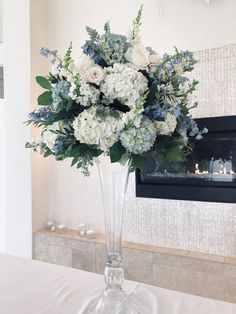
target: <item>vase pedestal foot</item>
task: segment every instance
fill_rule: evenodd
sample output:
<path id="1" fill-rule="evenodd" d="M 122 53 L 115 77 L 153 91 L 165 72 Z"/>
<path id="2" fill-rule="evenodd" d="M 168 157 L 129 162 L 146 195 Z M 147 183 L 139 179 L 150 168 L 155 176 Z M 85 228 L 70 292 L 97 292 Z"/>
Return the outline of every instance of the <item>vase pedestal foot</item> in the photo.
<path id="1" fill-rule="evenodd" d="M 96 296 L 88 301 L 88 304 L 83 307 L 77 314 L 149 314 L 142 306 L 140 309 L 140 300 L 136 300 L 132 294 L 126 295 L 122 290 L 118 289 L 106 289 L 100 297 Z"/>

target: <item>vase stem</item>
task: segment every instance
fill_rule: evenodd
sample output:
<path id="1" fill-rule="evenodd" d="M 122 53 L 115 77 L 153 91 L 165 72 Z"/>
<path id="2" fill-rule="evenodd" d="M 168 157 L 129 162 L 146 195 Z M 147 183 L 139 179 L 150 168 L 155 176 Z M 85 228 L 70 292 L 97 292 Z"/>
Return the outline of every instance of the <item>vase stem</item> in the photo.
<path id="1" fill-rule="evenodd" d="M 105 220 L 106 245 L 107 249 L 107 260 L 104 275 L 105 277 L 106 289 L 118 289 L 122 290 L 122 286 L 124 274 L 122 263 L 121 247 L 122 239 L 122 224 L 124 204 L 129 172 L 129 161 L 124 164 L 115 163 L 111 163 L 108 157 L 103 156 L 97 164 L 98 168 L 101 186 Z"/>

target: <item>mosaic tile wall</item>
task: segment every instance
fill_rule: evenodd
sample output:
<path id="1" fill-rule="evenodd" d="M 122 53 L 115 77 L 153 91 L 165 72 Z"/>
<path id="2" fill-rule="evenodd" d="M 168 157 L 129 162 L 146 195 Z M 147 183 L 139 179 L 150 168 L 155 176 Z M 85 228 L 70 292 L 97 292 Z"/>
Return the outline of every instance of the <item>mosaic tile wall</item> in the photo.
<path id="1" fill-rule="evenodd" d="M 202 252 L 226 256 L 236 256 L 236 204 L 230 204 L 166 200 L 136 198 L 134 190 L 134 176 L 131 176 L 127 195 L 126 206 L 124 216 L 124 240 L 159 246 L 183 249 L 193 251 Z M 197 96 L 199 102 L 199 106 L 194 112 L 195 117 L 221 116 L 224 115 L 236 115 L 236 44 L 223 47 L 196 52 L 195 55 L 199 62 L 196 67 L 193 77 L 200 81 Z"/>

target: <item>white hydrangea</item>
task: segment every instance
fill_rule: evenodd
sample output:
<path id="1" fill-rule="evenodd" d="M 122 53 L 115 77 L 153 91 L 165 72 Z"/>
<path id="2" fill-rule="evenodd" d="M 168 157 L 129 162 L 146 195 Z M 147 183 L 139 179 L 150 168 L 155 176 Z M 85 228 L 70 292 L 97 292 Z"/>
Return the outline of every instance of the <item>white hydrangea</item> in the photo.
<path id="1" fill-rule="evenodd" d="M 46 130 L 42 132 L 41 137 L 42 135 L 42 140 L 52 152 L 55 145 L 56 140 L 58 136 L 59 135 L 55 132 L 60 130 L 62 126 L 61 127 L 60 122 L 56 122 L 48 126 Z"/>
<path id="2" fill-rule="evenodd" d="M 157 130 L 158 134 L 163 135 L 171 135 L 174 131 L 177 125 L 177 121 L 175 116 L 173 114 L 169 113 L 168 112 L 165 121 L 155 121 L 154 123 Z"/>
<path id="3" fill-rule="evenodd" d="M 120 139 L 122 144 L 127 150 L 128 151 L 135 154 L 140 154 L 149 150 L 153 145 L 155 141 L 157 132 L 155 127 L 150 119 L 144 116 L 141 122 L 138 127 L 131 127 L 126 129 L 121 132 Z"/>
<path id="4" fill-rule="evenodd" d="M 131 64 L 114 64 L 113 67 L 109 67 L 104 70 L 105 77 L 100 87 L 101 91 L 107 98 L 112 100 L 117 99 L 123 103 L 131 108 L 135 105 L 136 101 L 142 96 L 143 96 L 146 91 L 148 87 L 148 82 L 144 75 L 136 70 Z"/>
<path id="5" fill-rule="evenodd" d="M 119 135 L 121 131 L 124 127 L 124 122 L 121 116 L 121 119 L 117 119 L 110 115 L 111 111 L 108 107 L 103 107 L 102 110 L 105 114 L 105 115 L 101 117 L 97 114 L 98 106 L 93 106 L 85 110 L 77 117 L 75 119 L 73 123 L 74 131 L 74 135 L 76 139 L 82 143 L 93 145 L 97 145 L 102 150 L 106 152 L 118 139 Z"/>
<path id="6" fill-rule="evenodd" d="M 81 81 L 80 84 L 80 96 L 77 97 L 76 101 L 80 103 L 83 106 L 89 106 L 98 103 L 100 93 L 98 89 L 93 86 L 89 84 L 84 81 Z"/>

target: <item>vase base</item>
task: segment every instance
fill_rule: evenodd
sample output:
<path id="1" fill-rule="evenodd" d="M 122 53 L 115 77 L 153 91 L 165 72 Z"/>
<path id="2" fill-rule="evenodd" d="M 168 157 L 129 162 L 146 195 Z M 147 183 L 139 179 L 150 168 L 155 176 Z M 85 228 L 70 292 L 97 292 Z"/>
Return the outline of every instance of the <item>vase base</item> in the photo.
<path id="1" fill-rule="evenodd" d="M 107 289 L 99 296 L 97 295 L 88 300 L 87 301 L 80 310 L 77 314 L 148 314 L 157 313 L 157 306 L 153 300 L 150 304 L 148 301 L 148 309 L 146 306 L 146 302 L 142 303 L 142 298 L 136 290 L 129 294 L 125 294 L 123 290 L 117 289 Z M 142 288 L 142 294 L 146 294 L 145 300 L 148 294 L 148 300 L 150 296 L 152 296 L 148 290 Z M 154 303 L 155 305 L 153 309 Z"/>

